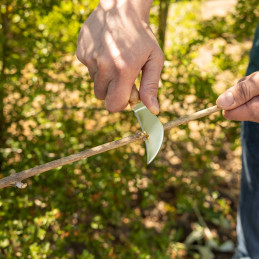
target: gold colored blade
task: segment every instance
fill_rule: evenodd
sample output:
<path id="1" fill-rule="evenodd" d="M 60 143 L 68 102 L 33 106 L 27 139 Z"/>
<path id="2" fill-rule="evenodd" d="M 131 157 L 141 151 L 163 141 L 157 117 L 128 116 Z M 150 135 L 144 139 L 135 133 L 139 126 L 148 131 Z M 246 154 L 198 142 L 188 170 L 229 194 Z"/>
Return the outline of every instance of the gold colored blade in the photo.
<path id="1" fill-rule="evenodd" d="M 133 108 L 134 112 L 139 122 L 143 132 L 144 130 L 149 136 L 147 140 L 145 140 L 147 156 L 147 164 L 151 163 L 158 153 L 161 147 L 163 141 L 164 133 L 164 128 L 158 117 L 151 113 L 147 108 L 142 102 L 141 102 L 134 107 Z"/>

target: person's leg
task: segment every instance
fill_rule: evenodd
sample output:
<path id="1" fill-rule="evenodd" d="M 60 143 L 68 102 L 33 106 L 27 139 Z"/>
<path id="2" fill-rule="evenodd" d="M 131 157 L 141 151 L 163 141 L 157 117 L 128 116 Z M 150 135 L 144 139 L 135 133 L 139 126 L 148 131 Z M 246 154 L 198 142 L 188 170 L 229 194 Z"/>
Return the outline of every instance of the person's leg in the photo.
<path id="1" fill-rule="evenodd" d="M 242 122 L 242 169 L 241 182 L 240 199 L 237 223 L 238 246 L 236 254 L 233 258 L 237 259 L 242 258 L 246 258 L 259 259 L 259 124 L 250 122 Z M 250 61 L 247 72 L 247 75 L 259 70 L 259 23 L 255 35 L 253 47 L 250 54 Z"/>
<path id="2" fill-rule="evenodd" d="M 238 232 L 238 249 L 242 256 L 249 256 L 253 259 L 259 258 L 259 124 L 251 122 L 242 122 L 242 146 L 243 150 L 242 155 L 242 173 L 241 182 L 240 203 L 239 216 L 240 218 L 237 230 Z"/>
<path id="3" fill-rule="evenodd" d="M 249 259 L 248 254 L 245 243 L 244 235 L 240 219 L 240 211 L 238 211 L 237 220 L 237 232 L 238 244 L 235 255 L 231 258 L 234 259 L 238 259 L 245 258 Z"/>

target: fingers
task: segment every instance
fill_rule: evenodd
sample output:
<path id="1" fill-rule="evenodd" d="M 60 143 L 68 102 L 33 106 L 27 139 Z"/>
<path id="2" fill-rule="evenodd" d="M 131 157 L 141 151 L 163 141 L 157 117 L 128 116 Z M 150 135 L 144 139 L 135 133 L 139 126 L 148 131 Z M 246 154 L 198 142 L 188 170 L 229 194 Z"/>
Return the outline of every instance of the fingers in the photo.
<path id="1" fill-rule="evenodd" d="M 246 121 L 259 122 L 259 96 L 257 96 L 253 98 L 248 102 L 232 110 L 227 110 L 223 111 L 223 115 L 226 119 L 230 120 L 241 121 Z"/>
<path id="2" fill-rule="evenodd" d="M 158 89 L 161 71 L 163 67 L 164 61 L 164 56 L 162 52 L 159 48 L 156 48 L 156 50 L 152 52 L 148 60 L 142 69 L 142 77 L 140 87 L 140 98 L 142 101 L 153 114 L 158 114 L 159 112 L 159 106 L 157 98 Z"/>
<path id="3" fill-rule="evenodd" d="M 219 107 L 225 110 L 231 110 L 236 108 L 250 101 L 254 97 L 259 95 L 259 72 L 256 72 L 249 76 L 242 79 L 234 86 L 221 95 L 219 97 L 216 102 Z"/>
<path id="4" fill-rule="evenodd" d="M 124 109 L 125 109 L 128 104 L 132 88 L 134 84 L 136 77 L 134 79 L 130 79 L 125 75 L 121 75 L 115 79 L 110 82 L 108 87 L 107 94 L 105 99 L 105 103 L 106 109 L 110 111 L 111 112 L 118 112 Z"/>
<path id="5" fill-rule="evenodd" d="M 82 52 L 77 51 L 77 57 L 81 63 L 82 63 L 88 68 L 89 74 L 91 78 L 94 82 L 94 92 L 96 97 L 101 100 L 104 100 L 106 96 L 108 87 L 110 82 L 112 78 L 113 73 L 109 63 L 106 58 L 102 58 L 95 55 L 92 55 L 94 56 L 90 58 L 86 58 L 80 53 Z"/>
<path id="6" fill-rule="evenodd" d="M 94 92 L 97 99 L 101 100 L 105 100 L 107 94 L 107 90 L 110 82 L 110 77 L 108 75 L 104 75 L 98 71 L 95 75 L 94 80 Z"/>
<path id="7" fill-rule="evenodd" d="M 78 47 L 77 49 L 76 56 L 78 60 L 88 68 L 89 74 L 92 80 L 94 80 L 95 75 L 97 70 L 97 63 L 95 59 L 93 58 L 89 58 L 85 57 L 85 51 Z"/>
<path id="8" fill-rule="evenodd" d="M 94 92 L 96 97 L 101 100 L 105 100 L 107 93 L 108 87 L 111 81 L 113 76 L 113 72 L 108 61 L 105 59 L 98 60 L 97 71 L 93 80 L 94 80 Z"/>
<path id="9" fill-rule="evenodd" d="M 112 74 L 116 75 L 110 80 L 108 87 L 106 89 L 107 93 L 105 99 L 105 103 L 107 110 L 113 112 L 117 112 L 123 110 L 128 104 L 130 97 L 132 88 L 137 77 L 140 71 L 139 70 L 137 64 L 123 65 L 122 66 L 117 64 L 116 71 Z M 159 113 L 159 105 L 157 99 L 158 86 L 160 78 L 161 71 L 164 63 L 164 57 L 162 52 L 160 48 L 156 48 L 156 50 L 152 52 L 149 58 L 145 64 L 142 69 L 142 77 L 140 87 L 140 99 L 147 107 L 152 113 L 157 114 Z M 95 87 L 97 88 L 97 84 Z"/>
<path id="10" fill-rule="evenodd" d="M 242 78 L 236 83 L 239 83 L 246 80 L 247 78 L 248 80 L 248 76 L 246 76 Z"/>

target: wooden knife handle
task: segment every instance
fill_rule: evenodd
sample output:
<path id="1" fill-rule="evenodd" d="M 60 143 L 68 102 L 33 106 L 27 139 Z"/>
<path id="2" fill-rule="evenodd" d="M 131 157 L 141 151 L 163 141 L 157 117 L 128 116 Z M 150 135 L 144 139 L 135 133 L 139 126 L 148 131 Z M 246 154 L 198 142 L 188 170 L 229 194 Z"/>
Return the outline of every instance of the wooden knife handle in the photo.
<path id="1" fill-rule="evenodd" d="M 139 103 L 141 102 L 138 90 L 137 89 L 135 83 L 132 89 L 129 101 L 129 103 L 131 106 L 132 107 L 133 107 Z"/>

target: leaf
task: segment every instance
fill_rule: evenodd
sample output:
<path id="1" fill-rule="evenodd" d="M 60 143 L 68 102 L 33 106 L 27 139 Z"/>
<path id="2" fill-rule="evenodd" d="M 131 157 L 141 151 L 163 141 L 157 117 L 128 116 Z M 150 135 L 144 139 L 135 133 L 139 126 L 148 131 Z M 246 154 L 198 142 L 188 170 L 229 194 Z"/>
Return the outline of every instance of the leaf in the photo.
<path id="1" fill-rule="evenodd" d="M 212 252 L 209 247 L 203 246 L 196 246 L 196 247 L 200 254 L 202 258 L 203 259 L 214 259 L 215 257 L 213 253 Z"/>
<path id="2" fill-rule="evenodd" d="M 40 228 L 38 230 L 37 237 L 41 240 L 43 240 L 45 238 L 46 232 L 44 229 Z"/>
<path id="3" fill-rule="evenodd" d="M 202 227 L 201 227 L 198 225 L 196 225 L 194 230 L 188 235 L 184 243 L 187 245 L 190 245 L 197 241 L 202 240 L 202 239 L 204 235 L 203 236 L 203 231 Z"/>
<path id="4" fill-rule="evenodd" d="M 7 247 L 9 244 L 9 240 L 7 239 L 3 239 L 5 240 L 1 240 L 0 243 L 0 247 L 3 248 Z"/>
<path id="5" fill-rule="evenodd" d="M 221 245 L 219 247 L 217 250 L 221 252 L 233 252 L 235 248 L 235 246 L 233 242 L 234 241 L 228 240 Z"/>

